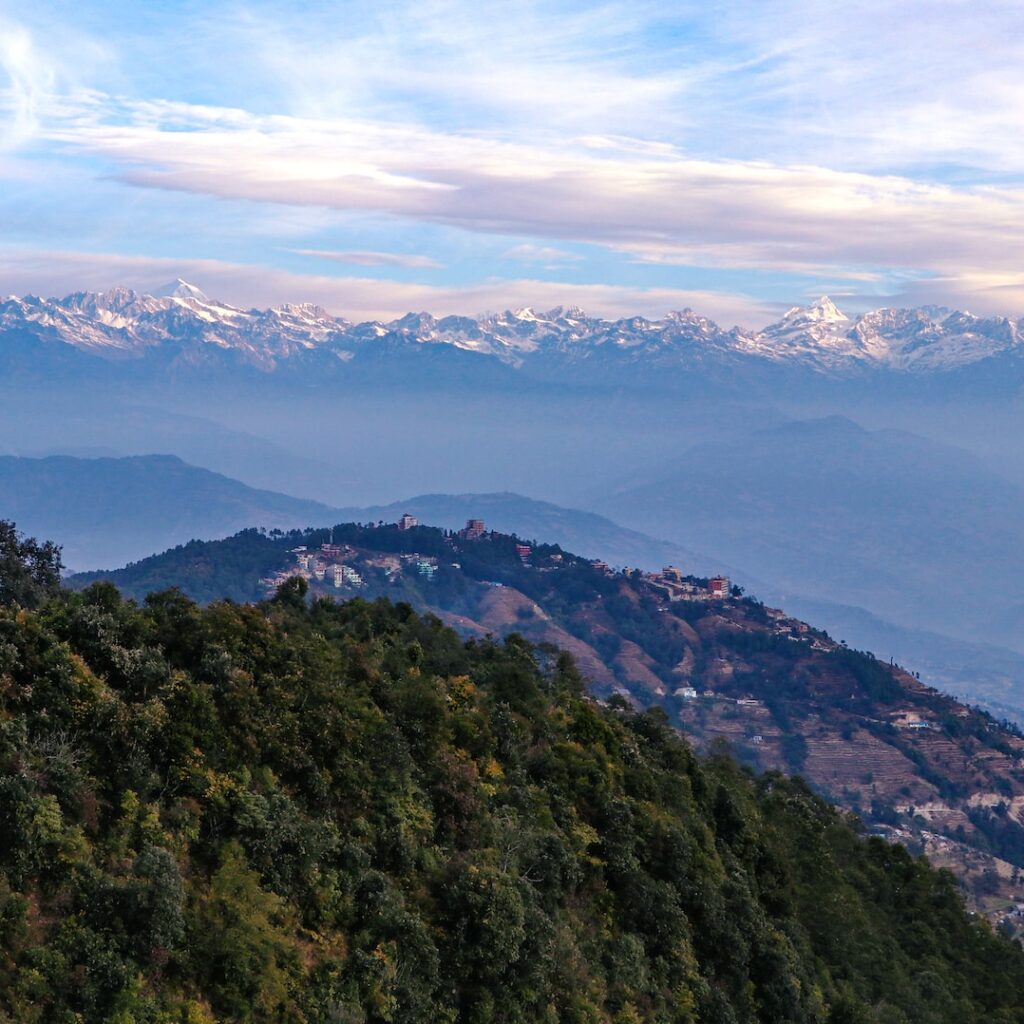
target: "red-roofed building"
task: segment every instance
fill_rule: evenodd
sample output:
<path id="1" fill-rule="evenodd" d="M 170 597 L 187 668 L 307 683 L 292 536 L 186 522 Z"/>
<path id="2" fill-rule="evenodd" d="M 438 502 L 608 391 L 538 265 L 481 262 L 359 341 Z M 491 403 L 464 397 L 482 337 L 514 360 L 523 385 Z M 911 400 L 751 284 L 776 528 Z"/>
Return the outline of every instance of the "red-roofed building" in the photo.
<path id="1" fill-rule="evenodd" d="M 484 521 L 480 519 L 468 519 L 465 528 L 460 533 L 461 538 L 467 540 L 475 540 L 480 538 L 486 533 L 486 529 Z"/>

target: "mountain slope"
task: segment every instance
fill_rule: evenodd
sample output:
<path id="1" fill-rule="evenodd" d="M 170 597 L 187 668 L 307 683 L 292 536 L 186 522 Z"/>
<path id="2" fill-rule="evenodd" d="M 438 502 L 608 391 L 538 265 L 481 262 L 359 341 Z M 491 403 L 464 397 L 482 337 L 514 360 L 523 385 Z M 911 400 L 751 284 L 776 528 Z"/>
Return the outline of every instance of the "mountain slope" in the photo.
<path id="1" fill-rule="evenodd" d="M 839 593 L 780 575 L 778 582 L 735 567 L 731 563 L 628 529 L 598 515 L 510 493 L 448 495 L 420 495 L 392 504 L 321 511 L 320 521 L 394 522 L 406 511 L 426 522 L 455 530 L 472 517 L 483 517 L 494 529 L 527 538 L 543 538 L 568 550 L 613 564 L 655 571 L 668 564 L 683 566 L 689 573 L 706 576 L 724 572 L 766 601 L 782 605 L 854 644 L 917 669 L 934 685 L 1021 722 L 1024 718 L 1024 654 L 971 640 L 957 640 L 930 630 L 900 626 L 838 599 Z M 259 595 L 258 581 L 276 569 L 280 553 L 272 543 L 263 550 L 254 540 L 245 540 L 231 553 L 220 547 L 215 558 L 198 557 L 211 549 L 192 544 L 156 559 L 142 558 L 138 566 L 116 577 L 124 588 L 140 597 L 172 580 L 204 603 L 226 596 L 243 602 Z M 111 566 L 143 553 L 123 545 L 135 528 L 115 515 L 103 520 L 95 534 L 79 538 L 72 518 L 64 514 L 63 523 L 71 549 L 85 552 L 89 545 L 104 544 L 112 557 L 102 560 Z M 36 522 L 38 510 L 26 503 L 20 506 L 21 521 Z M 164 534 L 152 537 L 154 551 L 179 538 Z M 150 521 L 160 510 L 139 509 L 140 521 Z M 195 529 L 199 540 L 227 531 Z M 99 558 L 82 556 L 78 564 L 98 564 Z M 879 598 L 876 591 L 859 594 L 864 601 Z M 686 530 L 697 526 L 698 518 L 686 519 Z M 231 573 L 219 571 L 218 563 L 231 565 Z M 816 567 L 812 582 L 823 574 Z M 670 524 L 656 524 L 669 531 Z"/>
<path id="2" fill-rule="evenodd" d="M 997 715 L 1024 724 L 1024 655 L 1008 648 L 950 637 L 927 629 L 898 626 L 865 609 L 792 589 L 794 584 L 755 574 L 706 554 L 626 528 L 594 513 L 565 508 L 515 494 L 421 495 L 387 505 L 339 509 L 340 519 L 394 522 L 407 511 L 424 522 L 450 529 L 460 528 L 468 518 L 483 517 L 493 529 L 527 538 L 542 538 L 581 555 L 601 559 L 614 566 L 630 566 L 654 572 L 667 565 L 678 565 L 697 577 L 724 572 L 767 603 L 777 603 L 807 621 L 819 624 L 856 647 L 876 652 L 880 658 L 911 666 L 938 689 L 985 707 Z M 679 537 L 686 539 L 692 521 L 685 520 Z M 251 577 L 248 589 L 237 593 L 254 594 Z M 798 585 L 814 590 L 804 579 Z M 878 596 L 870 590 L 863 600 Z M 710 533 L 705 540 L 719 542 Z"/>
<path id="3" fill-rule="evenodd" d="M 73 567 L 98 567 L 143 557 L 154 550 L 197 537 L 210 538 L 230 534 L 245 526 L 290 527 L 331 520 L 335 515 L 328 506 L 250 487 L 221 475 L 191 466 L 172 456 L 83 459 L 59 456 L 35 459 L 0 456 L 0 518 L 14 519 L 26 531 L 39 536 L 64 535 L 66 563 Z"/>
<path id="4" fill-rule="evenodd" d="M 673 563 L 698 576 L 724 572 L 766 600 L 786 606 L 856 645 L 913 666 L 940 688 L 982 704 L 1019 721 L 1024 715 L 1024 656 L 1009 650 L 893 624 L 807 584 L 783 577 L 775 584 L 726 562 L 623 527 L 599 515 L 509 493 L 417 496 L 387 505 L 333 509 L 311 502 L 251 492 L 235 482 L 213 477 L 171 459 L 140 459 L 119 464 L 82 457 L 72 462 L 22 461 L 19 474 L 10 472 L 11 463 L 0 458 L 0 517 L 15 518 L 31 533 L 46 536 L 59 527 L 66 539 L 65 557 L 73 569 L 143 560 L 129 587 L 139 596 L 160 587 L 169 574 L 199 600 L 210 601 L 225 596 L 244 601 L 258 595 L 258 581 L 276 567 L 279 553 L 270 545 L 265 559 L 250 542 L 240 545 L 236 556 L 217 555 L 235 566 L 230 579 L 211 565 L 192 565 L 192 546 L 180 553 L 181 563 L 173 573 L 145 556 L 182 541 L 210 539 L 256 523 L 287 526 L 314 521 L 394 521 L 407 510 L 426 522 L 455 529 L 472 517 L 483 516 L 496 530 L 529 538 L 542 537 L 567 549 L 620 566 L 654 570 Z M 278 472 L 281 463 L 253 441 L 246 456 Z M 333 469 L 310 461 L 299 467 L 291 460 L 295 472 L 318 474 L 332 479 Z M 196 445 L 204 435 L 218 444 L 208 425 L 197 421 L 194 426 Z M 691 515 L 685 525 L 696 533 L 700 519 Z M 166 429 L 173 433 L 182 420 L 171 418 Z M 858 595 L 865 603 L 878 597 L 874 591 Z M 654 523 L 668 531 L 671 523 Z"/>
<path id="5" fill-rule="evenodd" d="M 943 855 L 972 892 L 979 907 L 1000 920 L 1022 893 L 1017 880 L 1024 865 L 1024 742 L 1018 732 L 922 684 L 907 671 L 846 648 L 821 631 L 750 599 L 709 599 L 706 580 L 657 574 L 615 573 L 549 544 L 517 550 L 515 538 L 496 533 L 465 537 L 430 528 L 339 524 L 328 531 L 307 531 L 274 538 L 251 531 L 225 541 L 189 545 L 115 572 L 74 578 L 75 587 L 106 578 L 137 599 L 154 589 L 175 586 L 204 599 L 220 592 L 238 600 L 253 599 L 296 575 L 307 580 L 317 597 L 386 597 L 434 614 L 469 637 L 520 634 L 533 643 L 569 650 L 597 696 L 621 695 L 642 708 L 654 703 L 702 747 L 726 738 L 750 765 L 801 772 L 829 799 L 862 815 L 877 829 Z M 260 571 L 270 578 L 263 589 L 256 584 Z M 330 535 L 336 547 L 319 552 Z"/>
<path id="6" fill-rule="evenodd" d="M 965 913 L 951 880 L 896 846 L 862 837 L 798 783 L 773 775 L 756 782 L 723 756 L 701 763 L 659 717 L 599 707 L 579 694 L 579 680 L 563 658 L 538 663 L 522 641 L 463 645 L 451 632 L 384 602 L 304 607 L 294 586 L 262 609 L 221 605 L 203 611 L 170 594 L 137 609 L 101 586 L 29 614 L 0 609 L 4 686 L 0 694 L 4 842 L 0 847 L 0 1014 L 19 1023 L 165 1021 L 307 1024 L 393 1020 L 416 1024 L 537 1021 L 838 1024 L 876 1019 L 956 1024 L 1019 1020 L 1024 1012 L 1024 953 Z"/>

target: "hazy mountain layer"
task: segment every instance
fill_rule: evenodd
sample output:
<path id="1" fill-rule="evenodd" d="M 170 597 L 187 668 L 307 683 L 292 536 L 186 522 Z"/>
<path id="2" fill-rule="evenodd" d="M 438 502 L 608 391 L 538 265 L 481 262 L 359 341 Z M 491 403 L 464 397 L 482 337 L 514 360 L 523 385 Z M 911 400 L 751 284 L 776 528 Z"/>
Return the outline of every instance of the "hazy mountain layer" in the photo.
<path id="1" fill-rule="evenodd" d="M 225 536 L 247 526 L 288 527 L 332 520 L 333 512 L 328 506 L 250 487 L 216 473 L 185 464 L 174 456 L 83 459 L 61 456 L 33 459 L 0 456 L 0 518 L 14 519 L 24 531 L 39 536 L 63 536 L 65 563 L 76 569 L 120 565 L 167 546 L 197 538 Z"/>
<path id="2" fill-rule="evenodd" d="M 764 600 L 789 607 L 855 645 L 908 664 L 945 691 L 969 697 L 1016 719 L 1024 718 L 1024 656 L 978 640 L 954 640 L 933 630 L 893 625 L 871 601 L 881 597 L 874 589 L 860 595 L 871 612 L 825 590 L 817 572 L 809 582 L 747 571 L 745 563 L 728 561 L 625 528 L 602 516 L 509 493 L 416 496 L 390 505 L 336 508 L 255 489 L 161 456 L 129 459 L 0 459 L 0 517 L 16 518 L 31 533 L 47 537 L 59 526 L 65 541 L 65 558 L 73 569 L 115 567 L 186 541 L 211 539 L 250 525 L 280 526 L 346 520 L 395 522 L 403 512 L 415 513 L 423 522 L 457 529 L 469 518 L 481 516 L 494 528 L 529 538 L 544 538 L 576 552 L 617 565 L 655 570 L 672 563 L 701 576 L 724 571 Z M 192 591 L 207 600 L 228 594 L 243 601 L 257 595 L 256 581 L 273 567 L 261 562 L 252 564 L 246 586 L 218 592 L 212 571 L 209 590 Z M 140 583 L 140 593 L 160 584 L 152 580 Z M 706 539 L 720 543 L 721 538 L 711 533 Z"/>
<path id="3" fill-rule="evenodd" d="M 1013 615 L 1024 593 L 1024 493 L 965 452 L 898 431 L 868 432 L 846 419 L 835 417 L 785 425 L 735 440 L 697 446 L 680 455 L 675 469 L 645 484 L 612 493 L 607 489 L 594 493 L 594 505 L 627 525 L 713 552 L 787 593 L 860 606 L 902 625 L 1015 647 L 1020 645 L 1019 626 Z"/>

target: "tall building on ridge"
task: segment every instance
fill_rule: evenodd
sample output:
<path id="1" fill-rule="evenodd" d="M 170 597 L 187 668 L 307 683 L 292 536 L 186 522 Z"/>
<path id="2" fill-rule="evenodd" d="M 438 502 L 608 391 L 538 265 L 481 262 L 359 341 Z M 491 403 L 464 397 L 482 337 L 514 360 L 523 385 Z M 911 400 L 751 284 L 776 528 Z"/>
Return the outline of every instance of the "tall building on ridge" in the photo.
<path id="1" fill-rule="evenodd" d="M 486 529 L 484 521 L 480 519 L 468 519 L 465 528 L 461 531 L 459 535 L 462 539 L 471 540 L 475 540 L 480 538 L 486 533 Z"/>
<path id="2" fill-rule="evenodd" d="M 333 538 L 334 530 L 332 526 L 329 535 L 329 540 L 321 545 L 321 553 L 324 557 L 332 559 L 340 557 L 342 550 L 341 546 L 335 544 Z"/>
<path id="3" fill-rule="evenodd" d="M 397 523 L 398 529 L 403 531 L 411 529 L 419 525 L 418 519 L 414 516 L 408 513 L 404 513 Z"/>

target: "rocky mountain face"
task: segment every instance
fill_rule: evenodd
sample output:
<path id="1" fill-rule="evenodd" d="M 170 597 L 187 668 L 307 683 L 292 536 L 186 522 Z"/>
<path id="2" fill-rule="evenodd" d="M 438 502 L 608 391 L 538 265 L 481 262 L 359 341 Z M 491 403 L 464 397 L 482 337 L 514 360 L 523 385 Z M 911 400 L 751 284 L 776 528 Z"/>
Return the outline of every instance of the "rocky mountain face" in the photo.
<path id="1" fill-rule="evenodd" d="M 181 281 L 157 296 L 139 293 L 123 287 L 100 293 L 81 292 L 59 299 L 9 297 L 0 304 L 0 332 L 29 331 L 43 341 L 57 341 L 111 360 L 144 356 L 153 349 L 170 348 L 186 359 L 206 346 L 236 353 L 245 361 L 266 369 L 302 350 L 321 345 L 349 325 L 313 305 L 286 305 L 276 309 L 246 311 L 209 299 L 200 289 Z"/>
<path id="2" fill-rule="evenodd" d="M 198 288 L 180 280 L 157 295 L 141 294 L 121 287 L 103 293 L 77 292 L 61 299 L 11 296 L 0 303 L 0 341 L 55 343 L 111 361 L 157 358 L 187 366 L 218 361 L 270 371 L 290 366 L 335 368 L 388 342 L 393 346 L 439 346 L 488 357 L 513 368 L 541 371 L 581 364 L 641 365 L 648 370 L 762 363 L 796 366 L 832 376 L 877 369 L 922 374 L 954 370 L 1000 356 L 1020 356 L 1024 319 L 985 318 L 943 308 L 881 309 L 849 319 L 825 296 L 807 308 L 795 307 L 763 330 L 726 329 L 689 309 L 654 320 L 636 316 L 612 321 L 588 316 L 579 307 L 557 307 L 542 313 L 529 308 L 475 317 L 410 313 L 394 321 L 354 324 L 311 304 L 287 304 L 276 308 L 244 310 L 209 298 Z"/>

